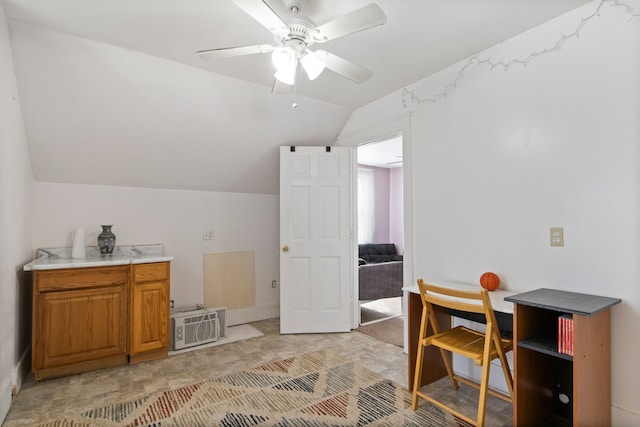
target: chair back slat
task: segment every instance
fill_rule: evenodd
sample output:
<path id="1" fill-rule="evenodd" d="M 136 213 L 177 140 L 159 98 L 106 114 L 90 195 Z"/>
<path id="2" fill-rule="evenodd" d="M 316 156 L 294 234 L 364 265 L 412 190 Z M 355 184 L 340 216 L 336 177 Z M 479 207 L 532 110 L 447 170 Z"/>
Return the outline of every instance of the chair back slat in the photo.
<path id="1" fill-rule="evenodd" d="M 427 302 L 436 305 L 444 307 L 451 309 L 463 311 L 467 312 L 480 313 L 484 314 L 485 312 L 484 305 L 475 303 L 468 303 L 461 300 L 454 300 L 447 298 L 432 295 L 428 293 L 426 297 Z"/>
<path id="2" fill-rule="evenodd" d="M 476 313 L 487 314 L 487 308 L 491 311 L 490 300 L 485 289 L 480 289 L 477 291 L 473 291 L 447 288 L 426 283 L 422 279 L 418 279 L 418 284 L 421 289 L 421 296 L 424 300 L 423 303 L 428 303 L 452 309 Z M 489 300 L 489 307 L 486 305 Z"/>

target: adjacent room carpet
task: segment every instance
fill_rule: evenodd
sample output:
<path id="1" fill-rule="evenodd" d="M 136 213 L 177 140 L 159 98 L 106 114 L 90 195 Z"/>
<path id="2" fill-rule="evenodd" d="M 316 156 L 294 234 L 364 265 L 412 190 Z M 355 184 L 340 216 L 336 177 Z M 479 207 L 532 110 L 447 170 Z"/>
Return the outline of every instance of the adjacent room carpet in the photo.
<path id="1" fill-rule="evenodd" d="M 404 347 L 404 334 L 403 329 L 404 315 L 383 320 L 377 321 L 376 322 L 363 325 L 356 329 L 358 331 L 374 337 L 385 342 L 393 344 L 400 347 Z"/>
<path id="2" fill-rule="evenodd" d="M 421 401 L 419 409 L 414 412 L 410 409 L 411 394 L 403 387 L 329 350 L 321 350 L 277 361 L 198 383 L 148 395 L 132 401 L 103 404 L 75 416 L 48 422 L 40 427 L 85 426 L 266 426 L 362 426 L 366 425 L 405 426 L 465 426 L 466 424 L 431 404 Z"/>

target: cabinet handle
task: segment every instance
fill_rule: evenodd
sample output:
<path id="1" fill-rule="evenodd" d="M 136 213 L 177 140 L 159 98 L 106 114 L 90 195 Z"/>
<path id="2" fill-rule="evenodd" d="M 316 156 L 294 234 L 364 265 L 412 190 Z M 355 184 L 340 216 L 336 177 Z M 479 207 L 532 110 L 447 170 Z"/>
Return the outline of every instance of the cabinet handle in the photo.
<path id="1" fill-rule="evenodd" d="M 288 252 L 289 248 L 288 245 L 284 245 L 282 248 L 283 253 L 284 252 Z"/>

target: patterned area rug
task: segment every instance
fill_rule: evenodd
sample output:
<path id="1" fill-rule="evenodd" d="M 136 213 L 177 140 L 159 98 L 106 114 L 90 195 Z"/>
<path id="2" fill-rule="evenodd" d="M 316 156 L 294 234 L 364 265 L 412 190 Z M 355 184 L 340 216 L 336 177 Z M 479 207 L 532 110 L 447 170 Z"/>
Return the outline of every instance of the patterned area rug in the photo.
<path id="1" fill-rule="evenodd" d="M 410 407 L 411 395 L 402 387 L 330 351 L 324 350 L 289 358 L 191 385 L 153 394 L 138 400 L 99 407 L 73 417 L 50 422 L 40 427 L 121 426 L 151 426 L 155 427 L 176 426 L 186 427 L 203 426 L 310 426 L 314 427 L 335 426 L 467 426 L 449 414 L 422 400 L 418 411 L 413 412 Z"/>

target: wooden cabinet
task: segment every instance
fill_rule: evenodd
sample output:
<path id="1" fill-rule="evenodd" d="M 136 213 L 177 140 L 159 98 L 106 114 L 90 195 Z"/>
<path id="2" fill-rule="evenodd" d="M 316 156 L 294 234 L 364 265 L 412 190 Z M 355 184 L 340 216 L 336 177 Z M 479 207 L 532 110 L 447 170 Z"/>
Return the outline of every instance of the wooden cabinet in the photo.
<path id="1" fill-rule="evenodd" d="M 168 261 L 158 263 L 136 264 L 131 265 L 132 278 L 130 298 L 130 347 L 129 351 L 131 363 L 159 358 L 167 355 L 170 343 L 169 329 L 170 325 L 170 302 L 169 281 L 170 270 Z"/>
<path id="2" fill-rule="evenodd" d="M 514 359 L 515 379 L 514 426 L 529 426 L 552 425 L 569 426 L 595 425 L 602 426 L 611 425 L 610 335 L 610 307 L 621 301 L 617 299 L 548 289 L 540 289 L 505 298 L 514 303 Z M 573 320 L 573 356 L 558 352 L 558 318 L 567 313 Z"/>
<path id="3" fill-rule="evenodd" d="M 37 380 L 56 377 L 159 358 L 167 356 L 169 345 L 170 310 L 169 306 L 170 262 L 155 263 L 116 265 L 109 266 L 35 270 L 33 275 L 32 370 Z"/>
<path id="4" fill-rule="evenodd" d="M 37 380 L 44 378 L 83 372 L 106 367 L 127 364 L 128 291 L 129 275 L 129 266 L 107 267 L 38 271 L 34 272 L 33 315 L 32 334 L 32 369 Z"/>

